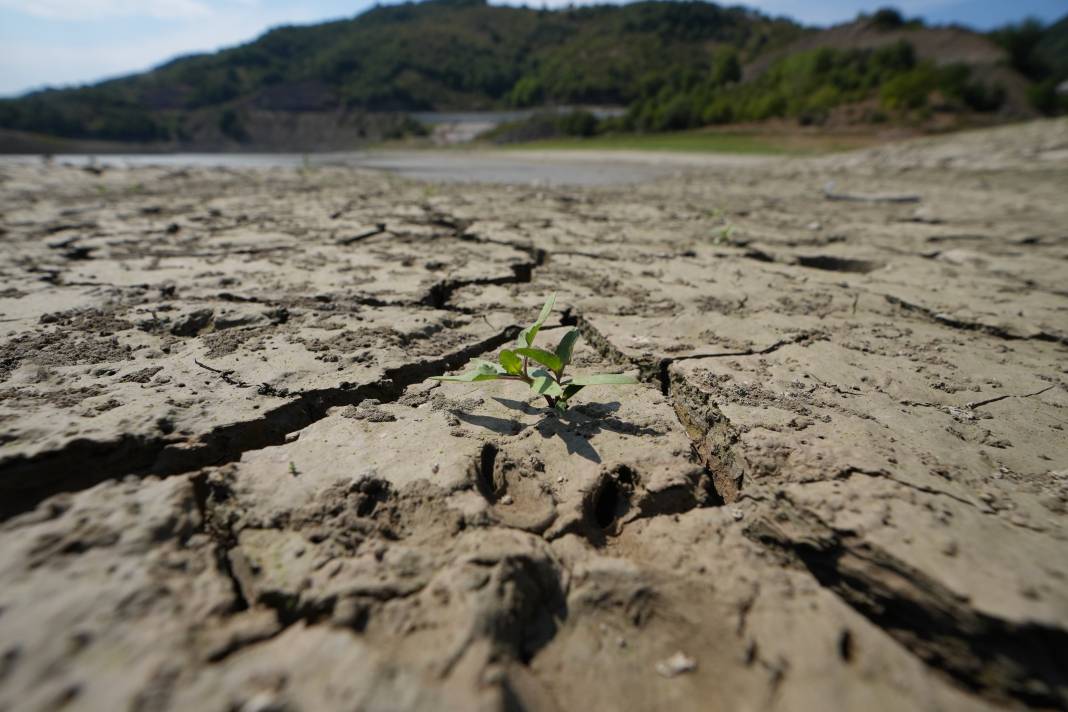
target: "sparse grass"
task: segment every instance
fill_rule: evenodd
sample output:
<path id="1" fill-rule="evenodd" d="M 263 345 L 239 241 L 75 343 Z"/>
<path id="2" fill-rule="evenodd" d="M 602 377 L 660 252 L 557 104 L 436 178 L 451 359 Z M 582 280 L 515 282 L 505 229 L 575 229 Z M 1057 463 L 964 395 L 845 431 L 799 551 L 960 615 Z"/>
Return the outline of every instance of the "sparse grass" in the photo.
<path id="1" fill-rule="evenodd" d="M 735 230 L 734 224 L 730 222 L 726 212 L 723 208 L 717 208 L 709 212 L 709 216 L 718 226 L 713 238 L 713 243 L 717 245 L 727 244 Z"/>
<path id="2" fill-rule="evenodd" d="M 573 137 L 549 139 L 508 145 L 506 150 L 624 150 L 777 155 L 810 155 L 843 151 L 874 145 L 880 142 L 877 137 L 869 135 L 845 135 L 802 133 L 771 133 L 695 130 L 678 132 L 647 134 L 610 134 L 586 138 Z"/>

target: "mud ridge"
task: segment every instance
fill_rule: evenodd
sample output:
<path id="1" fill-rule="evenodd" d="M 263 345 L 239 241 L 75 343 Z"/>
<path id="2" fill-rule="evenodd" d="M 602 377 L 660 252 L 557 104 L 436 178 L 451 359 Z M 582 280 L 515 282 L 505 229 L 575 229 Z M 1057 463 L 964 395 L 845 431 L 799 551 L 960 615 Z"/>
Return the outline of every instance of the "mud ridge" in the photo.
<path id="1" fill-rule="evenodd" d="M 741 436 L 740 432 L 722 412 L 706 393 L 688 383 L 683 379 L 670 379 L 669 394 L 676 416 L 690 438 L 694 452 L 711 475 L 717 496 L 724 502 L 734 502 L 742 490 L 744 474 L 736 448 Z"/>

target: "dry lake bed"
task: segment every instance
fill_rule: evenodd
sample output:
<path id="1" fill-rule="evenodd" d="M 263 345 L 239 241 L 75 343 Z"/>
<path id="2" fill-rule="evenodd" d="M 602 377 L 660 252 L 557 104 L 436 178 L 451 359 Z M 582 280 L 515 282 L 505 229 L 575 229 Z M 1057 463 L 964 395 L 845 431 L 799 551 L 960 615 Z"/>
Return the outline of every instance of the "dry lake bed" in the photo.
<path id="1" fill-rule="evenodd" d="M 473 182 L 429 181 L 347 165 L 69 165 L 5 161 L 0 170 L 0 710 L 915 710 L 1065 709 L 1068 700 L 1068 125 L 1062 119 L 822 157 L 645 163 L 604 158 L 610 174 L 642 180 L 530 180 L 529 159 L 510 157 L 510 175 L 476 175 Z M 522 384 L 427 382 L 506 348 L 554 290 L 558 305 L 537 340 L 551 348 L 569 328 L 581 330 L 574 370 L 629 373 L 642 385 L 585 388 L 565 415 L 550 413 Z"/>

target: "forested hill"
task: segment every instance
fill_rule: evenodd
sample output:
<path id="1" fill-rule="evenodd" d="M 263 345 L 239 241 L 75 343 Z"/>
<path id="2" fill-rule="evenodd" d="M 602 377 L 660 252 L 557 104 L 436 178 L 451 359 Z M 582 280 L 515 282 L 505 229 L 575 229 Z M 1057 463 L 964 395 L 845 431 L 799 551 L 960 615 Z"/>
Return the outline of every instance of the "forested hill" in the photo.
<path id="1" fill-rule="evenodd" d="M 174 144 L 263 141 L 287 136 L 340 134 L 389 136 L 413 128 L 408 120 L 388 112 L 465 110 L 552 105 L 630 105 L 626 128 L 657 129 L 777 116 L 798 116 L 808 110 L 776 83 L 793 46 L 811 54 L 822 32 L 741 8 L 726 8 L 703 2 L 646 2 L 552 10 L 487 5 L 483 0 L 431 0 L 427 2 L 376 7 L 351 19 L 310 26 L 276 28 L 248 44 L 214 53 L 177 59 L 146 73 L 73 89 L 43 91 L 0 103 L 0 128 L 82 139 L 156 141 Z M 822 91 L 821 106 L 865 99 L 876 84 L 923 65 L 924 57 L 900 47 L 870 66 L 869 48 L 821 56 L 812 68 L 804 62 L 788 71 L 827 74 L 827 62 L 853 66 L 844 86 Z M 964 69 L 951 79 L 960 95 L 976 94 L 980 107 L 1002 103 L 994 87 L 980 87 Z M 754 90 L 740 69 L 769 59 L 778 58 Z M 920 91 L 939 89 L 944 78 L 920 77 Z M 825 88 L 827 77 L 808 77 L 805 93 Z M 730 89 L 734 107 L 723 111 L 724 92 Z"/>
<path id="2" fill-rule="evenodd" d="M 314 112 L 348 108 L 372 111 L 467 110 L 537 104 L 626 104 L 635 99 L 642 85 L 685 67 L 698 71 L 707 66 L 718 47 L 737 48 L 747 57 L 796 39 L 804 30 L 794 23 L 700 2 L 649 2 L 554 11 L 488 5 L 480 0 L 434 0 L 427 2 L 376 7 L 352 19 L 309 26 L 280 27 L 247 44 L 215 53 L 176 59 L 149 72 L 78 89 L 44 91 L 0 104 L 0 126 L 77 137 L 155 139 L 181 133 L 191 114 L 214 109 Z"/>

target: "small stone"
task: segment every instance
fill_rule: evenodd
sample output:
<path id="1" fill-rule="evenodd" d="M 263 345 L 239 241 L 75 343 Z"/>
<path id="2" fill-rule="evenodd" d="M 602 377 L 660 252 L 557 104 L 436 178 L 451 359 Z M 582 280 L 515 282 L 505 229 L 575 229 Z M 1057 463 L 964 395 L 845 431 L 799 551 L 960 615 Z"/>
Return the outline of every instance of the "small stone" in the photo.
<path id="1" fill-rule="evenodd" d="M 505 495 L 498 501 L 504 505 L 509 505 L 513 504 L 514 500 L 511 495 Z"/>
<path id="2" fill-rule="evenodd" d="M 697 667 L 697 661 L 680 651 L 670 657 L 656 664 L 655 668 L 657 673 L 666 678 L 672 678 L 685 673 L 693 672 Z"/>
<path id="3" fill-rule="evenodd" d="M 285 703 L 272 693 L 268 692 L 260 692 L 243 703 L 239 708 L 241 712 L 279 712 L 286 708 Z"/>

